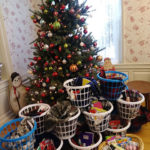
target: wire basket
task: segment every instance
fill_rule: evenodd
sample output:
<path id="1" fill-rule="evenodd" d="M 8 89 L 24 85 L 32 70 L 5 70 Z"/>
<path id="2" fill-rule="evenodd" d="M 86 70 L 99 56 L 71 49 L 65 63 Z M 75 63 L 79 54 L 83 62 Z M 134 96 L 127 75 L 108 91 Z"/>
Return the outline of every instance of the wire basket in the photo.
<path id="1" fill-rule="evenodd" d="M 122 91 L 122 89 L 123 91 L 126 86 L 124 82 L 128 80 L 128 76 L 124 73 L 117 71 L 106 71 L 105 74 L 106 74 L 106 78 L 101 77 L 99 72 L 99 74 L 97 74 L 97 76 L 100 81 L 100 87 L 102 92 L 102 96 L 107 99 L 110 100 L 117 100 L 120 96 Z"/>
<path id="2" fill-rule="evenodd" d="M 142 103 L 143 103 L 145 99 L 143 94 L 139 93 L 139 94 L 141 98 L 141 100 L 134 102 L 129 102 L 122 99 L 121 98 L 117 100 L 117 102 L 119 113 L 121 118 L 126 119 L 130 119 L 128 120 L 136 118 L 139 113 L 140 107 Z"/>
<path id="3" fill-rule="evenodd" d="M 64 140 L 67 139 L 72 138 L 75 134 L 76 131 L 78 118 L 80 114 L 81 113 L 79 107 L 78 109 L 78 113 L 74 116 L 69 119 L 69 120 L 65 122 L 61 122 L 57 123 L 55 128 L 54 131 L 57 137 Z"/>
<path id="4" fill-rule="evenodd" d="M 99 145 L 102 141 L 102 137 L 101 133 L 98 134 L 99 138 L 98 141 L 96 143 L 89 146 L 84 147 L 86 146 L 81 146 L 77 145 L 72 142 L 72 139 L 70 139 L 68 140 L 70 145 L 75 149 L 73 150 L 97 150 Z"/>
<path id="5" fill-rule="evenodd" d="M 44 133 L 45 132 L 45 128 L 44 124 L 46 117 L 46 116 L 50 109 L 50 106 L 47 104 L 41 103 L 37 103 L 39 104 L 31 104 L 24 107 L 19 111 L 19 116 L 22 117 L 26 117 L 26 114 L 33 110 L 34 110 L 38 107 L 42 106 L 42 107 L 46 108 L 46 111 L 44 112 L 40 115 L 35 116 L 31 116 L 37 123 L 37 130 L 35 131 L 35 135 L 40 135 Z"/>
<path id="6" fill-rule="evenodd" d="M 34 122 L 34 127 L 26 134 L 25 135 L 18 138 L 13 139 L 9 139 L 11 135 L 11 133 L 13 133 L 17 128 L 19 124 L 23 118 L 17 118 L 19 119 L 15 119 L 10 121 L 3 125 L 0 129 L 0 149 L 3 150 L 16 150 L 14 149 L 21 150 L 29 150 L 34 149 L 34 145 L 35 141 L 34 133 L 37 127 L 37 125 L 35 121 Z"/>
<path id="7" fill-rule="evenodd" d="M 104 110 L 106 105 L 110 107 L 110 109 L 108 111 L 99 113 L 92 113 L 85 111 L 83 111 L 83 113 L 86 119 L 87 123 L 89 127 L 92 132 L 102 132 L 106 130 L 108 128 L 110 119 L 110 115 L 113 110 L 113 106 L 111 102 L 105 100 L 103 101 L 102 99 L 102 102 L 101 100 Z M 94 122 L 98 121 L 98 123 L 96 123 Z"/>
<path id="8" fill-rule="evenodd" d="M 137 142 L 139 145 L 139 149 L 137 150 L 144 150 L 144 144 L 142 140 L 139 136 L 132 134 L 128 134 L 125 136 L 133 138 L 132 139 L 132 141 Z M 107 144 L 105 141 L 103 142 L 99 145 L 98 150 L 106 150 L 105 147 Z"/>
<path id="9" fill-rule="evenodd" d="M 73 105 L 79 108 L 87 107 L 90 103 L 89 97 L 91 96 L 91 86 L 89 84 L 82 86 L 73 86 L 75 78 L 74 79 L 70 79 L 65 81 L 63 85 L 66 89 L 70 100 L 71 100 L 72 104 Z"/>

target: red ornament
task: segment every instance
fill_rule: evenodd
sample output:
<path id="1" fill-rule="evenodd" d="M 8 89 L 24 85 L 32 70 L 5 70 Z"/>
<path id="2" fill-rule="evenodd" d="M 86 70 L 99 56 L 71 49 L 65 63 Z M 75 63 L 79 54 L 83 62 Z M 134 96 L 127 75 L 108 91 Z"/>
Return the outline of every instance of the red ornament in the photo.
<path id="1" fill-rule="evenodd" d="M 93 46 L 96 47 L 97 45 L 96 41 L 95 43 L 94 41 Z"/>
<path id="2" fill-rule="evenodd" d="M 40 61 L 42 58 L 40 57 L 36 58 Z"/>
<path id="3" fill-rule="evenodd" d="M 88 34 L 86 33 L 88 32 L 86 28 L 84 31 L 84 34 Z"/>
<path id="4" fill-rule="evenodd" d="M 52 65 L 56 64 L 56 61 L 52 61 L 51 63 Z"/>
<path id="5" fill-rule="evenodd" d="M 87 11 L 89 8 L 89 6 L 84 7 L 86 8 Z"/>
<path id="6" fill-rule="evenodd" d="M 38 82 L 37 87 L 40 87 L 40 84 Z"/>
<path id="7" fill-rule="evenodd" d="M 53 72 L 52 75 L 53 77 L 57 77 L 58 75 L 58 73 L 57 72 Z"/>
<path id="8" fill-rule="evenodd" d="M 58 12 L 55 11 L 53 14 L 55 15 L 53 16 L 58 16 Z"/>
<path id="9" fill-rule="evenodd" d="M 72 55 L 70 54 L 68 54 L 67 57 L 69 59 L 71 59 Z"/>
<path id="10" fill-rule="evenodd" d="M 60 93 L 64 93 L 64 90 L 63 89 L 59 89 L 58 92 Z"/>
<path id="11" fill-rule="evenodd" d="M 30 62 L 30 66 L 33 66 L 35 64 L 32 62 Z"/>
<path id="12" fill-rule="evenodd" d="M 34 43 L 34 47 L 37 47 L 38 46 L 37 43 Z"/>
<path id="13" fill-rule="evenodd" d="M 91 56 L 89 56 L 88 60 L 91 61 L 93 60 L 93 57 Z"/>
<path id="14" fill-rule="evenodd" d="M 26 87 L 26 88 L 27 93 L 30 89 L 29 87 Z"/>
<path id="15" fill-rule="evenodd" d="M 54 51 L 52 50 L 49 52 L 52 54 L 54 54 Z"/>
<path id="16" fill-rule="evenodd" d="M 42 97 L 45 97 L 46 95 L 43 91 L 41 94 Z"/>
<path id="17" fill-rule="evenodd" d="M 58 59 L 60 57 L 56 56 L 55 55 L 55 59 Z"/>
<path id="18" fill-rule="evenodd" d="M 85 18 L 82 18 L 80 19 L 82 23 L 83 22 L 85 21 Z"/>
<path id="19" fill-rule="evenodd" d="M 72 7 L 69 11 L 70 14 L 74 14 L 75 11 Z"/>
<path id="20" fill-rule="evenodd" d="M 45 37 L 46 33 L 45 32 L 41 32 L 40 35 L 41 38 Z"/>
<path id="21" fill-rule="evenodd" d="M 63 51 L 62 50 L 62 47 L 60 45 L 59 47 L 59 52 Z"/>
<path id="22" fill-rule="evenodd" d="M 71 75 L 68 73 L 65 75 L 68 77 Z"/>
<path id="23" fill-rule="evenodd" d="M 85 77 L 89 77 L 89 73 L 87 73 L 86 72 Z"/>
<path id="24" fill-rule="evenodd" d="M 44 67 L 48 66 L 48 62 L 45 62 L 44 66 L 46 66 Z"/>
<path id="25" fill-rule="evenodd" d="M 64 4 L 59 8 L 62 10 L 64 10 L 66 6 Z"/>
<path id="26" fill-rule="evenodd" d="M 33 22 L 36 23 L 37 23 L 37 19 L 33 19 Z"/>
<path id="27" fill-rule="evenodd" d="M 75 39 L 77 40 L 79 37 L 78 35 L 75 35 L 74 38 Z"/>
<path id="28" fill-rule="evenodd" d="M 34 58 L 32 59 L 36 61 L 38 58 L 36 57 L 32 57 Z"/>
<path id="29" fill-rule="evenodd" d="M 47 76 L 46 81 L 47 84 L 48 82 L 49 84 L 50 80 Z"/>
<path id="30" fill-rule="evenodd" d="M 44 10 L 44 6 L 41 6 L 40 9 L 43 10 Z"/>
<path id="31" fill-rule="evenodd" d="M 42 99 L 41 101 L 40 99 L 40 103 L 43 103 Z"/>
<path id="32" fill-rule="evenodd" d="M 49 24 L 49 26 L 52 30 L 53 29 L 53 25 L 51 24 Z"/>
<path id="33" fill-rule="evenodd" d="M 49 48 L 53 48 L 55 46 L 52 42 L 49 46 L 51 47 Z"/>

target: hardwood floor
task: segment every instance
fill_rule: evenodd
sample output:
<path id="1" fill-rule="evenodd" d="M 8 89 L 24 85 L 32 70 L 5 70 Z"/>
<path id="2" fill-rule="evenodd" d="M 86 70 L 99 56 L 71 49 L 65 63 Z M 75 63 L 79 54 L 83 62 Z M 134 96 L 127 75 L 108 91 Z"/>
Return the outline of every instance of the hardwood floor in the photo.
<path id="1" fill-rule="evenodd" d="M 144 145 L 144 150 L 150 150 L 150 122 L 147 123 L 143 125 L 141 130 L 135 134 L 141 137 L 143 141 Z"/>

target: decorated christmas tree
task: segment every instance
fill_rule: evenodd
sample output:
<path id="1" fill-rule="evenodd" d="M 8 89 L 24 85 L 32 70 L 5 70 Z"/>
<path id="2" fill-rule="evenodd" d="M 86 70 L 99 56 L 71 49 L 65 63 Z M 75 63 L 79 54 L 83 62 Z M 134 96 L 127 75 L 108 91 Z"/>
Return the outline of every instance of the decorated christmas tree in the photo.
<path id="1" fill-rule="evenodd" d="M 99 67 L 95 64 L 101 60 L 101 56 L 97 56 L 97 54 L 100 50 L 97 46 L 97 41 L 93 38 L 92 33 L 88 33 L 88 29 L 87 27 L 86 20 L 91 12 L 92 11 L 90 7 L 86 5 L 86 0 L 81 5 L 78 0 L 49 0 L 43 1 L 39 6 L 39 11 L 32 11 L 33 13 L 32 19 L 35 24 L 38 28 L 37 34 L 37 38 L 31 43 L 34 45 L 33 50 L 34 57 L 31 60 L 29 67 L 29 71 L 33 76 L 31 83 L 31 86 L 26 90 L 28 91 L 27 98 L 29 101 L 34 103 L 37 101 L 47 103 L 52 103 L 59 99 L 63 100 L 67 98 L 63 87 L 63 83 L 65 80 L 79 76 L 89 77 L 93 77 L 96 72 L 94 71 Z"/>

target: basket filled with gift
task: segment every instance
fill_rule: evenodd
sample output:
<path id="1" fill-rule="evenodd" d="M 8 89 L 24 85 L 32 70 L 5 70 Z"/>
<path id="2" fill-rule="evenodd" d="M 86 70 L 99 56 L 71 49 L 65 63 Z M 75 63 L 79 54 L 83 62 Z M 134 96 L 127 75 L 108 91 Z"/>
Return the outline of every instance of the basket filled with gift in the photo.
<path id="1" fill-rule="evenodd" d="M 128 79 L 128 76 L 124 73 L 117 71 L 107 71 L 101 70 L 101 72 L 97 74 L 97 76 L 100 81 L 100 88 L 102 92 L 102 96 L 107 99 L 110 100 L 117 100 L 120 96 L 122 92 L 125 88 L 126 87 L 125 83 Z"/>
<path id="2" fill-rule="evenodd" d="M 140 137 L 133 134 L 128 134 L 125 136 L 108 136 L 106 137 L 106 141 L 103 142 L 99 145 L 98 150 L 110 150 L 114 149 L 121 150 L 144 150 L 144 144 L 141 138 Z"/>
<path id="3" fill-rule="evenodd" d="M 133 119 L 136 118 L 139 113 L 140 107 L 141 105 L 144 101 L 145 100 L 144 95 L 135 90 L 131 90 L 130 89 L 126 90 L 126 91 L 122 93 L 122 98 L 119 98 L 117 101 L 118 108 L 121 119 L 122 118 L 131 120 L 129 119 Z"/>
<path id="4" fill-rule="evenodd" d="M 90 97 L 90 99 L 91 103 L 89 107 L 84 110 L 83 113 L 85 117 L 87 123 L 91 131 L 96 132 L 101 132 L 105 131 L 108 127 L 110 119 L 110 115 L 113 110 L 113 106 L 111 102 L 108 101 L 103 99 L 104 100 L 99 100 L 95 97 Z"/>
<path id="5" fill-rule="evenodd" d="M 99 95 L 100 97 L 100 90 L 99 90 L 97 82 L 94 79 L 82 77 L 78 77 L 76 78 L 70 79 L 64 82 L 63 86 L 65 87 L 68 94 L 69 98 L 74 106 L 79 107 L 77 108 L 82 108 L 87 107 L 90 103 L 90 99 L 89 99 L 92 94 L 93 96 L 93 94 L 98 97 Z"/>
<path id="6" fill-rule="evenodd" d="M 67 139 L 73 137 L 75 134 L 77 126 L 78 118 L 80 114 L 80 109 L 74 106 L 73 107 L 69 101 L 61 101 L 63 102 L 59 102 L 52 106 L 49 112 L 45 123 L 47 131 L 51 131 L 53 130 L 55 135 L 59 138 L 62 139 Z"/>
<path id="7" fill-rule="evenodd" d="M 99 145 L 102 141 L 102 137 L 101 133 L 96 133 L 84 131 L 81 131 L 77 133 L 76 134 L 73 138 L 69 139 L 69 143 L 73 148 L 75 150 L 97 150 Z"/>
<path id="8" fill-rule="evenodd" d="M 38 103 L 36 104 L 31 104 L 24 107 L 19 111 L 19 116 L 22 117 L 32 117 L 37 123 L 37 130 L 35 131 L 35 135 L 40 135 L 44 133 L 45 131 L 45 125 L 44 127 L 45 118 L 50 109 L 50 106 L 48 104 L 42 103 Z"/>
<path id="9" fill-rule="evenodd" d="M 35 138 L 34 134 L 37 127 L 35 120 L 31 119 L 33 118 L 18 118 L 10 121 L 3 125 L 0 129 L 0 149 L 3 150 L 7 150 L 5 149 L 12 150 L 16 150 L 14 149 L 21 150 L 29 150 L 34 149 Z"/>

